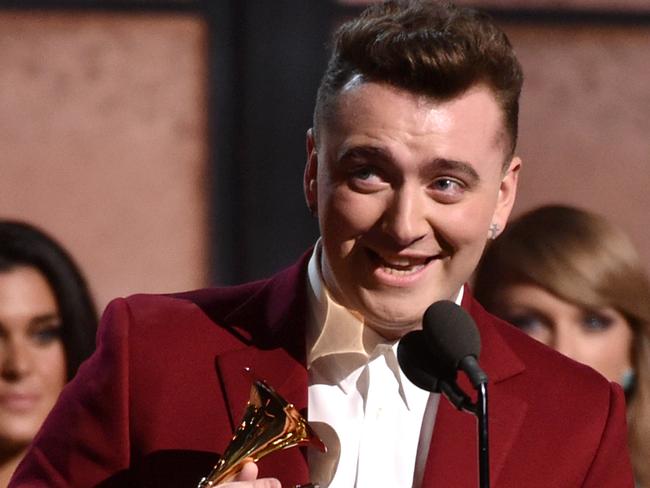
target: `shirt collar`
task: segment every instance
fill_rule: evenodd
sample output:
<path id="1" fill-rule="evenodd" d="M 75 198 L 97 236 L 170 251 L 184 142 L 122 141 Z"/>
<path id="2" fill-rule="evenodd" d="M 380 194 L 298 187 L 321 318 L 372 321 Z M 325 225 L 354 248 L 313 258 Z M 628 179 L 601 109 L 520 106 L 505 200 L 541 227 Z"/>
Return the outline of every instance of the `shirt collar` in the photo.
<path id="1" fill-rule="evenodd" d="M 319 239 L 316 245 L 308 264 L 308 278 L 310 307 L 312 318 L 308 331 L 307 344 L 307 366 L 310 367 L 313 362 L 328 355 L 339 354 L 358 354 L 367 359 L 378 343 L 386 341 L 371 329 L 364 327 L 364 322 L 362 317 L 339 304 L 331 297 L 323 281 L 320 269 L 320 262 L 321 244 Z"/>

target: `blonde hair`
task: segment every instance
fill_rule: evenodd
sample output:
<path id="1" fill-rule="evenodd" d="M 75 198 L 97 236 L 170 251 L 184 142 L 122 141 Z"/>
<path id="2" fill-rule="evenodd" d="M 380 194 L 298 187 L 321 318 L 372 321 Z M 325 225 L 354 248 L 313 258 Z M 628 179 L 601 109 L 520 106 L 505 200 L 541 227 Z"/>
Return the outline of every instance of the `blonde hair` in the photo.
<path id="1" fill-rule="evenodd" d="M 625 317 L 633 330 L 634 338 L 631 355 L 635 373 L 635 385 L 628 397 L 628 414 L 629 446 L 637 480 L 643 486 L 650 486 L 650 466 L 647 462 L 650 457 L 650 282 L 633 243 L 625 233 L 600 216 L 577 208 L 558 205 L 547 205 L 529 212 L 510 223 L 505 232 L 488 246 L 475 275 L 474 288 L 476 297 L 488 311 L 497 310 L 500 299 L 500 290 L 515 283 L 529 283 L 541 287 L 562 299 L 587 309 L 614 308 Z"/>

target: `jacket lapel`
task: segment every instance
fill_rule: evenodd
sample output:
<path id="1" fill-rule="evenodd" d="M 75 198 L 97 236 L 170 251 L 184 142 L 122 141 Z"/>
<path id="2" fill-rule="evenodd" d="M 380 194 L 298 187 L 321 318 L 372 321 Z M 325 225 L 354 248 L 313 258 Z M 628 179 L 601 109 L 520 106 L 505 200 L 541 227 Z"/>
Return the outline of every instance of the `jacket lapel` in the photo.
<path id="1" fill-rule="evenodd" d="M 251 346 L 243 349 L 223 354 L 217 357 L 217 367 L 231 416 L 233 429 L 238 425 L 250 395 L 250 391 L 253 380 L 262 379 L 286 400 L 300 410 L 307 407 L 307 373 L 303 365 L 298 362 L 285 351 L 281 349 L 266 350 L 260 351 Z"/>
<path id="2" fill-rule="evenodd" d="M 306 271 L 307 253 L 297 265 L 271 278 L 253 297 L 223 320 L 225 325 L 238 329 L 242 336 L 250 339 L 252 345 L 220 355 L 216 358 L 217 369 L 231 417 L 233 431 L 239 423 L 250 394 L 252 379 L 262 379 L 286 400 L 304 414 L 307 406 L 308 379 L 304 361 L 304 340 L 306 317 Z M 307 483 L 310 477 L 304 450 L 292 448 L 276 452 L 264 458 L 258 463 L 260 477 L 277 477 L 284 487 Z"/>
<path id="3" fill-rule="evenodd" d="M 496 486 L 501 472 L 507 460 L 508 453 L 513 446 L 525 418 L 527 405 L 525 401 L 511 393 L 511 381 L 517 376 L 526 372 L 523 363 L 502 338 L 492 323 L 495 319 L 481 308 L 466 288 L 462 305 L 472 316 L 477 324 L 481 336 L 482 350 L 480 362 L 489 377 L 488 392 L 488 417 L 489 439 L 490 473 L 491 484 Z M 456 410 L 446 399 L 441 399 L 437 412 L 427 464 L 424 476 L 423 487 L 445 486 L 464 487 L 475 487 L 478 482 L 478 447 L 477 420 L 474 415 Z M 463 374 L 459 379 L 459 384 L 464 391 L 469 392 L 473 390 Z"/>
<path id="4" fill-rule="evenodd" d="M 241 420 L 244 409 L 250 395 L 251 378 L 244 372 L 249 369 L 255 378 L 263 379 L 288 402 L 293 404 L 298 410 L 304 413 L 307 405 L 307 373 L 304 366 L 282 349 L 258 350 L 251 347 L 219 356 L 216 361 L 231 417 L 233 431 Z M 259 477 L 276 477 L 282 482 L 282 486 L 292 486 L 307 483 L 309 479 L 309 471 L 305 456 L 304 449 L 291 448 L 272 453 L 259 461 Z"/>

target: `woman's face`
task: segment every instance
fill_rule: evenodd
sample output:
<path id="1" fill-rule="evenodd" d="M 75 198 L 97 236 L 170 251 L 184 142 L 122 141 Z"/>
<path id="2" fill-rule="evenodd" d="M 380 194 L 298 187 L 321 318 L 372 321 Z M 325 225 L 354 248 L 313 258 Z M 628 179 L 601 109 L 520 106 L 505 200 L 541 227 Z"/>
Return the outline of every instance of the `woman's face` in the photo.
<path id="1" fill-rule="evenodd" d="M 633 332 L 627 320 L 615 309 L 608 308 L 589 310 L 563 300 L 536 285 L 526 284 L 514 284 L 506 287 L 500 294 L 499 303 L 495 310 L 496 314 L 525 331 L 532 337 L 555 349 L 563 354 L 596 370 L 611 381 L 621 383 L 625 374 L 631 366 L 631 346 L 633 338 Z"/>
<path id="2" fill-rule="evenodd" d="M 55 296 L 46 279 L 37 269 L 29 266 L 20 266 L 0 273 L 0 450 L 17 450 L 26 446 L 32 439 L 55 402 L 66 381 L 66 365 L 64 347 L 60 336 L 61 321 Z"/>

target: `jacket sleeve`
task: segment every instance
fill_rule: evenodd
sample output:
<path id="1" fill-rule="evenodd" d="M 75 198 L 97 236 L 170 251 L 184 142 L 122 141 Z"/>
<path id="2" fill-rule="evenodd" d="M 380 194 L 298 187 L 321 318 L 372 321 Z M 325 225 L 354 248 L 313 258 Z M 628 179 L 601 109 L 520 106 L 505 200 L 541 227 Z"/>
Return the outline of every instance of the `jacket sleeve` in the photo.
<path id="1" fill-rule="evenodd" d="M 627 444 L 627 432 L 625 402 L 623 392 L 618 384 L 610 383 L 610 405 L 609 413 L 596 455 L 585 479 L 583 488 L 602 488 L 606 487 L 617 488 L 634 488 L 634 482 Z M 589 405 L 584 406 L 588 413 Z"/>
<path id="2" fill-rule="evenodd" d="M 96 351 L 80 368 L 74 379 L 66 386 L 13 476 L 9 487 L 84 487 L 95 486 L 112 475 L 128 468 L 130 447 L 129 430 L 129 388 L 128 365 L 129 358 L 128 335 L 130 319 L 129 307 L 124 299 L 116 299 L 108 306 L 98 329 Z"/>

